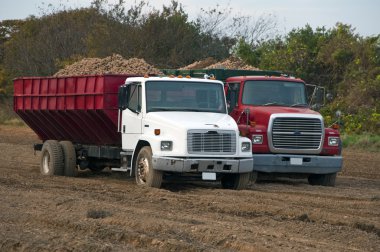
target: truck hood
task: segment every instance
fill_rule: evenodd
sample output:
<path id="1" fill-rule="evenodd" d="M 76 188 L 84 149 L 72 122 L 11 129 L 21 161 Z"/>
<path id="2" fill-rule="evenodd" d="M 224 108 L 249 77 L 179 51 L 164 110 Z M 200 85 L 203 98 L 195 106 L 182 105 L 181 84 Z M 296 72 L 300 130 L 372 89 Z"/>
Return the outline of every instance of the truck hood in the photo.
<path id="1" fill-rule="evenodd" d="M 257 124 L 262 124 L 266 125 L 268 123 L 269 119 L 272 114 L 285 113 L 305 114 L 319 115 L 319 113 L 308 108 L 293 107 L 273 106 L 254 106 L 256 107 L 251 107 L 251 115 L 252 117 L 252 113 L 254 118 L 250 118 L 251 120 L 255 120 Z"/>
<path id="2" fill-rule="evenodd" d="M 148 113 L 145 117 L 146 121 L 156 122 L 158 124 L 164 125 L 178 129 L 211 129 L 218 130 L 216 129 L 231 130 L 237 130 L 237 126 L 233 118 L 226 114 L 216 113 L 191 112 L 175 111 L 170 111 L 166 112 L 152 112 Z"/>

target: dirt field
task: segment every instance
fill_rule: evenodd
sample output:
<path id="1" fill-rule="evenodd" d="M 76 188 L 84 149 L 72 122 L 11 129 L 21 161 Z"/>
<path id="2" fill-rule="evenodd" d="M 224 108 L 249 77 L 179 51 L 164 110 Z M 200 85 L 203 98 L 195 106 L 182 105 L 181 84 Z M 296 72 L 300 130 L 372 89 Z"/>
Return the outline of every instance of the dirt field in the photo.
<path id="1" fill-rule="evenodd" d="M 380 251 L 380 153 L 369 153 L 344 150 L 344 169 L 338 176 L 335 188 L 308 185 L 306 180 L 284 180 L 266 181 L 251 185 L 246 191 L 221 190 L 218 184 L 195 183 L 165 184 L 164 189 L 143 188 L 136 186 L 133 179 L 129 179 L 123 174 L 104 172 L 96 174 L 84 173 L 79 178 L 57 177 L 42 177 L 39 173 L 39 156 L 33 153 L 32 144 L 39 141 L 29 128 L 0 126 L 0 251 L 182 251 Z"/>

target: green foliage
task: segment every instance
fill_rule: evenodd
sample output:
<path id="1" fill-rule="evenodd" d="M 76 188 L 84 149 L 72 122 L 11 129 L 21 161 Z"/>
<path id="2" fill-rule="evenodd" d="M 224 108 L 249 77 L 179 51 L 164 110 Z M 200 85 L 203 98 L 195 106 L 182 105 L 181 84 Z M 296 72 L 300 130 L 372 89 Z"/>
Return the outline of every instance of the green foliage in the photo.
<path id="1" fill-rule="evenodd" d="M 25 125 L 23 121 L 13 112 L 12 104 L 12 99 L 10 98 L 3 97 L 3 99 L 0 99 L 0 124 L 10 125 L 19 126 Z M 0 96 L 1 98 L 1 94 L 0 92 Z"/>
<path id="2" fill-rule="evenodd" d="M 149 8 L 147 2 L 141 1 L 126 7 L 126 1 L 122 0 L 110 5 L 108 0 L 94 0 L 89 8 L 73 9 L 52 9 L 50 13 L 45 12 L 41 17 L 31 17 L 25 20 L 7 20 L 0 22 L 0 102 L 6 100 L 12 93 L 11 79 L 21 76 L 30 76 L 51 75 L 64 66 L 86 57 L 104 57 L 117 53 L 127 58 L 139 57 L 160 68 L 177 68 L 208 57 L 213 57 L 219 60 L 228 57 L 231 52 L 250 64 L 265 70 L 279 70 L 303 79 L 307 82 L 325 87 L 336 98 L 322 110 L 327 125 L 333 122 L 333 115 L 337 109 L 342 110 L 342 132 L 349 134 L 361 134 L 367 132 L 379 134 L 380 88 L 380 35 L 366 38 L 360 37 L 350 25 L 339 23 L 331 29 L 321 27 L 314 29 L 309 25 L 293 30 L 286 35 L 269 38 L 268 32 L 275 28 L 275 20 L 259 17 L 255 25 L 249 17 L 237 16 L 232 18 L 233 23 L 228 23 L 230 8 L 222 8 L 218 6 L 207 11 L 201 8 L 201 14 L 195 21 L 191 21 L 180 3 L 174 1 L 158 10 Z"/>
<path id="3" fill-rule="evenodd" d="M 379 134 L 380 136 L 380 114 L 373 109 L 369 109 L 363 108 L 359 109 L 357 113 L 353 114 L 346 114 L 344 113 L 338 118 L 331 116 L 333 114 L 339 109 L 335 107 L 331 106 L 321 110 L 322 115 L 324 116 L 325 126 L 329 127 L 330 126 L 335 123 L 338 123 L 340 126 L 340 132 L 344 134 L 368 134 L 366 133 Z"/>
<path id="4" fill-rule="evenodd" d="M 211 56 L 218 59 L 227 57 L 231 44 L 229 38 L 214 37 L 213 34 L 204 34 L 200 31 L 199 24 L 189 21 L 186 13 L 178 2 L 174 1 L 168 6 L 163 6 L 162 10 L 153 9 L 143 14 L 145 2 L 141 2 L 127 9 L 122 1 L 110 7 L 107 0 L 100 0 L 92 2 L 92 7 L 79 9 L 55 10 L 48 14 L 44 14 L 41 18 L 31 17 L 25 20 L 14 28 L 16 24 L 10 23 L 4 24 L 4 29 L 0 31 L 0 39 L 3 65 L 6 72 L 12 77 L 25 76 L 52 75 L 63 65 L 75 58 L 88 57 L 104 57 L 117 53 L 127 58 L 134 57 L 141 57 L 150 63 L 163 68 L 174 68 L 186 65 L 202 58 Z M 1 34 L 10 34 L 5 40 Z"/>
<path id="5" fill-rule="evenodd" d="M 257 48 L 251 48 L 253 47 L 244 40 L 245 39 L 240 38 L 235 48 L 233 53 L 238 57 L 242 59 L 247 63 L 253 66 L 255 66 L 259 65 L 262 52 Z"/>
<path id="6" fill-rule="evenodd" d="M 340 137 L 342 137 L 343 148 L 363 149 L 375 152 L 379 152 L 380 150 L 380 135 L 366 134 L 359 134 L 361 135 L 353 134 L 344 134 Z"/>

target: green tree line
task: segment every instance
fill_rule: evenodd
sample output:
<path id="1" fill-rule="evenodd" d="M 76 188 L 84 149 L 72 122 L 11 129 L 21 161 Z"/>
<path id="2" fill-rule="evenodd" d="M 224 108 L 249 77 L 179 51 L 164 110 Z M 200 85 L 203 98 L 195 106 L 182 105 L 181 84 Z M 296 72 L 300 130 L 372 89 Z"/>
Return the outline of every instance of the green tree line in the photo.
<path id="1" fill-rule="evenodd" d="M 248 16 L 231 15 L 231 8 L 218 6 L 208 9 L 200 9 L 197 19 L 190 19 L 182 5 L 173 0 L 169 6 L 164 6 L 160 9 L 148 8 L 148 3 L 141 1 L 127 7 L 123 0 L 111 6 L 107 0 L 94 0 L 89 7 L 73 9 L 54 9 L 47 11 L 39 17 L 32 16 L 23 20 L 5 20 L 0 23 L 0 98 L 12 96 L 12 79 L 19 76 L 47 76 L 53 74 L 66 65 L 86 57 L 104 57 L 117 53 L 126 58 L 134 57 L 143 58 L 149 63 L 159 68 L 177 68 L 210 57 L 220 60 L 228 57 L 232 54 L 252 65 L 265 70 L 278 70 L 303 79 L 308 83 L 324 86 L 336 98 L 321 111 L 326 115 L 327 123 L 334 120 L 330 115 L 339 108 L 343 113 L 347 131 L 358 132 L 366 131 L 379 133 L 380 111 L 380 36 L 363 37 L 355 33 L 355 29 L 346 24 L 338 23 L 335 27 L 328 29 L 321 27 L 314 29 L 308 25 L 295 29 L 284 35 L 278 35 L 276 19 L 271 16 L 261 16 L 254 19 Z"/>

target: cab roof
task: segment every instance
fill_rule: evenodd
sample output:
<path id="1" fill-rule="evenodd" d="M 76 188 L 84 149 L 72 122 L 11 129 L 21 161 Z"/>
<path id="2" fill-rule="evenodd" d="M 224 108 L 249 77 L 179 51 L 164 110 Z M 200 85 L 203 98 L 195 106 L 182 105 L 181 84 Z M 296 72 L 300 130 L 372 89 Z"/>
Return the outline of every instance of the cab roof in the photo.
<path id="1" fill-rule="evenodd" d="M 163 81 L 172 82 L 176 81 L 187 82 L 195 82 L 214 83 L 223 84 L 221 81 L 217 80 L 206 79 L 198 78 L 177 77 L 171 77 L 166 76 L 162 77 L 131 77 L 126 79 L 125 84 L 133 82 L 137 82 L 156 81 Z"/>
<path id="2" fill-rule="evenodd" d="M 226 82 L 239 82 L 249 80 L 261 80 L 259 81 L 265 80 L 269 80 L 271 81 L 276 80 L 283 81 L 296 82 L 305 83 L 302 79 L 298 78 L 282 76 L 233 76 L 235 77 L 230 77 L 226 79 Z"/>

